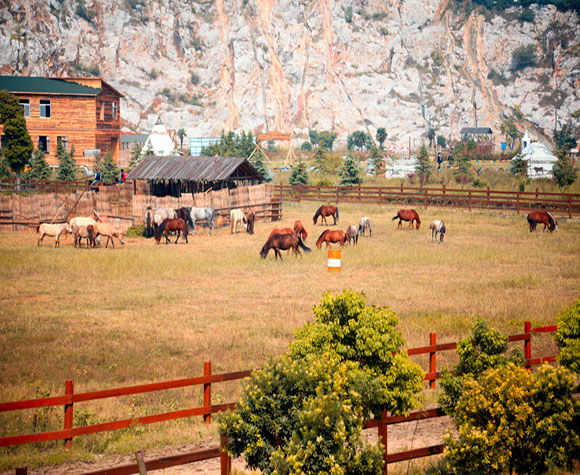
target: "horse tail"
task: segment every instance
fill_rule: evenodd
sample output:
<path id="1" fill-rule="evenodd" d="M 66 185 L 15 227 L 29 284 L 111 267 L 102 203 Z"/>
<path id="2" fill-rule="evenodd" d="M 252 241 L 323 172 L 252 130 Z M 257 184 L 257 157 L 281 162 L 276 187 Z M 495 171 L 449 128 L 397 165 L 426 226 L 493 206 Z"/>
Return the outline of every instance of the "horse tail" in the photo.
<path id="1" fill-rule="evenodd" d="M 336 215 L 336 220 L 338 223 L 339 219 L 339 211 L 338 207 L 335 207 Z"/>
<path id="2" fill-rule="evenodd" d="M 399 218 L 399 213 L 396 213 L 398 214 L 391 219 L 394 220 L 395 220 Z"/>
<path id="3" fill-rule="evenodd" d="M 301 249 L 302 249 L 306 252 L 311 252 L 311 249 L 309 247 L 305 246 L 300 236 L 298 234 L 298 243 Z"/>

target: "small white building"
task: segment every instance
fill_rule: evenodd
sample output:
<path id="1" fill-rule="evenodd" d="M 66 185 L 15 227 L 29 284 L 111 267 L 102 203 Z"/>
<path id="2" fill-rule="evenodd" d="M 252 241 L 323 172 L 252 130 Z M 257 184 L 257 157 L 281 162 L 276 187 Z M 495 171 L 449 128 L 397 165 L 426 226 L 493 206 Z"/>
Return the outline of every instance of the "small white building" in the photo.
<path id="1" fill-rule="evenodd" d="M 532 142 L 529 137 L 526 130 L 526 132 L 522 140 L 522 151 L 520 155 L 522 159 L 527 161 L 528 167 L 527 174 L 529 178 L 552 178 L 552 170 L 553 166 L 558 159 L 551 152 L 546 146 L 538 142 Z"/>
<path id="2" fill-rule="evenodd" d="M 409 159 L 399 159 L 385 158 L 385 178 L 406 178 L 410 174 L 414 173 L 417 166 L 418 162 L 417 158 L 413 158 Z"/>
<path id="3" fill-rule="evenodd" d="M 164 125 L 158 122 L 154 127 L 144 144 L 141 154 L 143 155 L 152 150 L 154 156 L 168 156 L 177 154 L 177 147 Z"/>

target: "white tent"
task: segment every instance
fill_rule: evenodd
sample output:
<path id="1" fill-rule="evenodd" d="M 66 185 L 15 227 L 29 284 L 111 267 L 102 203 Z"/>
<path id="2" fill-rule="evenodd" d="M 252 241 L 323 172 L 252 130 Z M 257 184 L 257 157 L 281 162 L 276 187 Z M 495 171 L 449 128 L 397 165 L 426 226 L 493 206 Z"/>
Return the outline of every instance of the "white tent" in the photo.
<path id="1" fill-rule="evenodd" d="M 528 170 L 527 174 L 529 178 L 552 178 L 552 169 L 557 159 L 546 146 L 538 142 L 531 142 L 526 132 L 525 136 L 522 140 L 522 144 L 524 147 L 520 155 L 522 159 L 527 161 L 528 165 Z"/>
<path id="2" fill-rule="evenodd" d="M 146 141 L 142 149 L 142 155 L 144 155 L 147 151 L 152 150 L 155 156 L 165 156 L 176 155 L 176 146 L 164 125 L 158 122 L 154 127 Z"/>
<path id="3" fill-rule="evenodd" d="M 385 178 L 393 178 L 397 177 L 404 178 L 411 174 L 415 173 L 415 171 L 418 161 L 416 158 L 406 159 L 398 159 L 387 158 L 385 161 Z"/>

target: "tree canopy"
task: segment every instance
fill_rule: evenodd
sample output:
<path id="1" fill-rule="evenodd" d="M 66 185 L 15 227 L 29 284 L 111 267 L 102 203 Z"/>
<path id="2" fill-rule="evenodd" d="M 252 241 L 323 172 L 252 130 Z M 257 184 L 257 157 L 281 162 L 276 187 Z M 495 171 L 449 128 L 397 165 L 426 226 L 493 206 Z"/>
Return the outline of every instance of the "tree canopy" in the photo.
<path id="1" fill-rule="evenodd" d="M 33 151 L 33 144 L 27 129 L 22 107 L 19 104 L 18 98 L 5 91 L 0 91 L 0 124 L 3 124 L 3 133 L 5 137 L 5 143 L 3 147 L 3 154 L 6 161 L 12 170 L 16 173 L 17 181 L 20 182 L 20 174 L 30 159 Z"/>

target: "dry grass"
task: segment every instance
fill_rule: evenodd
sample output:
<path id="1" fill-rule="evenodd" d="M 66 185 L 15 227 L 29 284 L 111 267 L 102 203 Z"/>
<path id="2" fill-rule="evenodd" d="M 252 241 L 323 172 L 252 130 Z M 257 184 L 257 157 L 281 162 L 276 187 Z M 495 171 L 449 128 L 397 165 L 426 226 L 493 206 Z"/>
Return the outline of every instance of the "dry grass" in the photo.
<path id="1" fill-rule="evenodd" d="M 130 239 L 122 249 L 76 250 L 67 241 L 61 249 L 37 248 L 35 235 L 0 234 L 0 278 L 2 285 L 0 313 L 0 397 L 3 401 L 63 394 L 65 379 L 74 379 L 76 392 L 201 375 L 204 361 L 211 360 L 214 373 L 258 367 L 270 357 L 285 352 L 295 329 L 313 320 L 311 308 L 319 302 L 323 291 L 339 292 L 346 287 L 365 292 L 369 304 L 390 306 L 401 316 L 400 327 L 410 347 L 427 345 L 429 331 L 437 331 L 439 343 L 465 337 L 478 317 L 486 318 L 491 325 L 507 333 L 521 333 L 525 319 L 536 325 L 553 324 L 558 313 L 578 299 L 580 285 L 580 223 L 562 222 L 559 233 L 529 233 L 524 216 L 469 213 L 446 210 L 419 210 L 424 223 L 419 232 L 396 231 L 395 207 L 340 205 L 340 229 L 357 222 L 363 214 L 372 217 L 373 239 L 360 238 L 358 247 L 343 250 L 341 275 L 328 275 L 325 250 L 316 250 L 313 243 L 324 228 L 311 225 L 316 203 L 284 206 L 284 220 L 275 227 L 285 227 L 300 218 L 310 233 L 307 243 L 314 251 L 297 259 L 291 256 L 276 262 L 271 253 L 265 261 L 257 255 L 273 224 L 257 223 L 255 235 L 230 235 L 225 228 L 212 238 L 204 233 L 191 237 L 189 245 L 155 245 L 152 240 Z M 76 457 L 90 459 L 90 452 L 125 452 L 150 446 L 200 440 L 212 436 L 196 422 L 138 428 L 113 434 L 75 439 Z M 78 425 L 189 407 L 201 403 L 201 389 L 197 388 L 76 405 Z M 61 409 L 46 413 L 45 422 L 31 411 L 0 416 L 2 435 L 61 428 Z M 444 218 L 448 232 L 443 245 L 432 243 L 428 223 L 435 218 Z M 0 468 L 15 465 L 31 448 L 0 451 Z M 235 399 L 239 385 L 230 384 L 212 389 L 215 402 Z M 539 346 L 551 347 L 550 338 L 542 340 Z"/>

